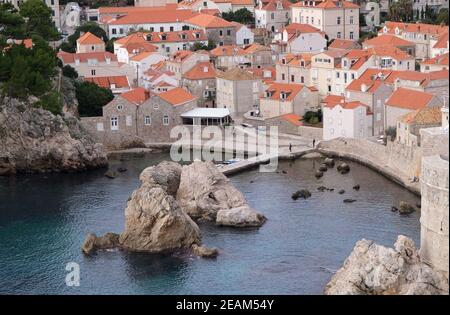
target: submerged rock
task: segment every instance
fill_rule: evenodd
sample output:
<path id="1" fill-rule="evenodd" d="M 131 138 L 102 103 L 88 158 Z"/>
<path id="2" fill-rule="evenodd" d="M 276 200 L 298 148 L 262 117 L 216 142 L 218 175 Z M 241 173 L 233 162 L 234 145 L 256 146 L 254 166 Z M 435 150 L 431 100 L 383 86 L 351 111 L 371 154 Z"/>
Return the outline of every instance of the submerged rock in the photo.
<path id="1" fill-rule="evenodd" d="M 90 233 L 87 236 L 82 246 L 82 250 L 84 254 L 89 255 L 99 250 L 109 249 L 116 248 L 120 246 L 119 241 L 119 235 L 114 233 L 107 233 L 103 236 L 98 237 L 94 234 Z"/>
<path id="2" fill-rule="evenodd" d="M 244 227 L 260 227 L 265 223 L 266 219 L 263 215 L 257 212 L 248 206 L 239 207 L 228 209 L 219 210 L 217 213 L 216 224 L 221 226 Z"/>
<path id="3" fill-rule="evenodd" d="M 341 173 L 342 174 L 346 174 L 350 172 L 350 166 L 346 163 L 342 163 L 337 166 L 337 171 Z"/>
<path id="4" fill-rule="evenodd" d="M 292 197 L 293 200 L 296 200 L 300 198 L 306 199 L 310 197 L 311 197 L 311 192 L 309 190 L 305 189 L 301 189 L 293 193 L 291 197 Z"/>
<path id="5" fill-rule="evenodd" d="M 414 212 L 415 210 L 415 208 L 410 204 L 406 202 L 402 201 L 401 201 L 399 205 L 398 211 L 399 209 L 399 214 L 409 214 Z"/>
<path id="6" fill-rule="evenodd" d="M 334 167 L 335 163 L 334 159 L 330 158 L 325 158 L 324 163 L 327 167 L 332 168 Z"/>
<path id="7" fill-rule="evenodd" d="M 433 269 L 422 262 L 412 240 L 400 234 L 393 248 L 387 248 L 364 239 L 357 242 L 350 256 L 345 260 L 344 264 L 332 278 L 325 288 L 324 293 L 330 295 L 398 295 L 448 294 L 449 286 L 447 277 L 442 273 Z"/>
<path id="8" fill-rule="evenodd" d="M 200 246 L 196 244 L 193 244 L 192 246 L 192 250 L 194 253 L 196 255 L 200 257 L 207 258 L 214 258 L 218 256 L 219 252 L 217 248 L 209 248 L 205 246 Z"/>
<path id="9" fill-rule="evenodd" d="M 179 187 L 176 195 L 178 202 L 183 210 L 194 219 L 201 218 L 214 222 L 222 210 L 219 225 L 232 225 L 235 221 L 237 227 L 246 226 L 247 223 L 253 226 L 258 226 L 264 223 L 266 220 L 255 220 L 256 217 L 260 218 L 264 217 L 251 208 L 248 204 L 242 193 L 235 188 L 226 176 L 222 174 L 212 162 L 194 161 L 192 164 L 183 166 L 181 176 Z M 247 214 L 248 218 L 243 217 Z"/>
<path id="10" fill-rule="evenodd" d="M 104 176 L 109 178 L 112 179 L 116 178 L 117 177 L 117 173 L 111 170 L 109 170 L 105 172 L 104 175 Z"/>

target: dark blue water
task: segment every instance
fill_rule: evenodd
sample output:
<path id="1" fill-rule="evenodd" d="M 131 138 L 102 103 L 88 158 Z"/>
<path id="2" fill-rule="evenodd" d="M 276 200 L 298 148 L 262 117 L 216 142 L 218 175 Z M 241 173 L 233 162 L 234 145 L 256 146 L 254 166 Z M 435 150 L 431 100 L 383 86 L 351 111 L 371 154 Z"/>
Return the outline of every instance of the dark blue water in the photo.
<path id="1" fill-rule="evenodd" d="M 233 176 L 231 180 L 245 195 L 252 206 L 267 216 L 268 222 L 261 228 L 243 230 L 217 227 L 211 224 L 201 224 L 204 244 L 221 248 L 221 255 L 215 260 L 119 252 L 101 252 L 91 257 L 82 256 L 80 247 L 87 233 L 121 232 L 124 227 L 124 209 L 129 195 L 139 185 L 138 176 L 143 168 L 167 158 L 167 154 L 153 154 L 143 158 L 111 161 L 113 169 L 122 164 L 128 168 L 127 172 L 112 180 L 103 176 L 104 170 L 78 174 L 56 174 L 7 177 L 0 177 L 0 293 L 25 294 L 321 294 L 324 286 L 350 253 L 356 241 L 364 237 L 391 247 L 398 234 L 410 235 L 418 244 L 420 232 L 419 213 L 402 217 L 390 211 L 391 205 L 402 200 L 416 203 L 418 198 L 397 185 L 365 167 L 350 162 L 351 173 L 342 175 L 331 169 L 318 181 L 313 175 L 317 162 L 310 160 L 280 163 L 280 168 L 288 173 L 259 173 L 257 169 Z M 65 265 L 71 261 L 79 263 L 81 272 L 80 287 L 68 287 L 65 283 Z M 292 201 L 291 193 L 300 188 L 306 188 L 312 191 L 311 199 Z M 320 192 L 315 189 L 320 185 L 336 188 L 335 192 Z M 358 199 L 354 204 L 343 204 L 343 198 Z M 360 191 L 354 191 L 351 187 L 358 182 L 361 186 Z M 336 193 L 341 187 L 348 191 L 343 196 Z"/>

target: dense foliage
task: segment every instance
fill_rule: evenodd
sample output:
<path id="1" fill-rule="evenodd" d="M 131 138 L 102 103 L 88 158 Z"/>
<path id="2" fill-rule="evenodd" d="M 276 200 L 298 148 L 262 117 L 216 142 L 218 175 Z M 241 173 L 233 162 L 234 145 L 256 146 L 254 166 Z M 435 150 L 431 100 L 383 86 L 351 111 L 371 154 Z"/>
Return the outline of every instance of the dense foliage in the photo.
<path id="1" fill-rule="evenodd" d="M 93 83 L 84 81 L 86 82 L 76 82 L 76 96 L 79 104 L 78 109 L 80 116 L 88 117 L 93 116 L 102 116 L 102 107 L 111 101 L 114 97 L 110 89 L 103 88 Z"/>
<path id="2" fill-rule="evenodd" d="M 215 48 L 216 46 L 216 45 L 213 40 L 208 40 L 208 44 L 206 45 L 203 44 L 198 42 L 194 43 L 194 44 L 191 49 L 192 51 L 205 50 L 209 51 Z"/>
<path id="3" fill-rule="evenodd" d="M 222 14 L 222 18 L 228 21 L 232 21 L 237 22 L 243 24 L 252 24 L 254 23 L 254 19 L 253 14 L 247 9 L 245 7 L 234 12 L 230 10 L 229 12 L 223 12 Z"/>
<path id="4" fill-rule="evenodd" d="M 77 69 L 75 69 L 69 65 L 64 65 L 66 66 L 62 67 L 62 74 L 66 77 L 73 79 L 74 79 L 78 78 L 78 74 L 76 70 Z"/>
<path id="5" fill-rule="evenodd" d="M 310 124 L 317 124 L 321 122 L 322 122 L 322 112 L 320 108 L 319 110 L 315 111 L 307 111 L 304 115 L 302 120 Z"/>

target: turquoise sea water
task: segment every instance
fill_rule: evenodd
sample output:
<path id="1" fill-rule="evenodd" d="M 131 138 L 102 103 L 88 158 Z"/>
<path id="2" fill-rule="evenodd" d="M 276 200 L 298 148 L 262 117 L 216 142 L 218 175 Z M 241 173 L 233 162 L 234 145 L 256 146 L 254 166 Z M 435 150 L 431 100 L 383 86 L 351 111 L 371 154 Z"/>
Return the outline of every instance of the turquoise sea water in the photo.
<path id="1" fill-rule="evenodd" d="M 404 189 L 365 167 L 350 162 L 351 172 L 346 175 L 339 175 L 335 169 L 327 171 L 322 179 L 318 180 L 313 176 L 319 162 L 312 160 L 301 160 L 280 163 L 280 169 L 288 173 L 261 173 L 254 169 L 231 177 L 232 182 L 242 191 L 252 206 L 267 216 L 268 222 L 260 229 L 237 229 L 218 227 L 212 224 L 200 223 L 205 245 L 219 247 L 222 253 L 214 261 L 188 256 L 173 257 L 169 256 L 129 253 L 120 251 L 102 252 L 90 257 L 83 256 L 80 247 L 87 233 L 121 232 L 124 227 L 124 210 L 128 196 L 139 186 L 138 175 L 143 168 L 168 158 L 163 152 L 142 157 L 111 161 L 111 167 L 125 166 L 129 170 L 112 180 L 103 176 L 104 170 L 75 174 L 22 175 L 0 178 L 0 293 L 19 294 L 321 294 L 325 285 L 351 251 L 356 241 L 363 237 L 391 247 L 399 234 L 410 236 L 418 243 L 420 235 L 419 212 L 404 217 L 390 211 L 392 205 L 402 200 L 415 204 L 419 199 Z M 81 279 L 79 287 L 69 287 L 65 285 L 66 264 L 73 261 L 80 265 Z M 311 189 L 312 197 L 306 200 L 292 201 L 290 193 L 301 188 Z M 335 188 L 335 192 L 320 192 L 315 189 L 320 185 Z M 345 204 L 341 201 L 346 198 L 357 199 L 355 203 Z M 352 186 L 358 182 L 361 186 L 360 191 L 353 191 Z M 336 193 L 341 187 L 347 191 L 343 196 Z"/>

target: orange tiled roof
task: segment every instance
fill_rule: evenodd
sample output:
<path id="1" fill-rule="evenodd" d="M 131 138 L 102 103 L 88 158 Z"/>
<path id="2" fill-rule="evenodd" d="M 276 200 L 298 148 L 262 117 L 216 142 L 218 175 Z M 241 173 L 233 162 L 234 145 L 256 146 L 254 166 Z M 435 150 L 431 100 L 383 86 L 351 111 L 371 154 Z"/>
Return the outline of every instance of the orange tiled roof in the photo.
<path id="1" fill-rule="evenodd" d="M 332 43 L 330 44 L 328 48 L 331 49 L 344 49 L 348 50 L 355 49 L 359 49 L 361 48 L 360 44 L 356 41 L 351 40 L 339 39 L 334 39 Z"/>
<path id="2" fill-rule="evenodd" d="M 81 36 L 77 39 L 77 43 L 84 45 L 102 44 L 104 43 L 103 40 L 93 34 L 89 32 L 87 32 Z"/>
<path id="3" fill-rule="evenodd" d="M 33 42 L 31 38 L 27 39 L 20 40 L 16 39 L 12 40 L 14 41 L 14 44 L 18 45 L 22 44 L 28 49 L 33 47 Z"/>
<path id="4" fill-rule="evenodd" d="M 449 65 L 449 53 L 448 53 L 423 61 L 422 64 L 431 65 Z"/>
<path id="5" fill-rule="evenodd" d="M 109 52 L 100 52 L 78 53 L 69 53 L 61 51 L 59 52 L 58 53 L 58 57 L 63 60 L 64 63 L 75 63 L 75 60 L 78 60 L 83 63 L 88 61 L 90 59 L 95 59 L 99 61 L 100 62 L 104 62 L 109 58 L 112 62 L 117 61 L 117 57 L 113 54 Z"/>
<path id="6" fill-rule="evenodd" d="M 184 50 L 180 50 L 182 51 L 177 51 L 170 57 L 170 61 L 179 62 L 183 62 L 184 60 L 194 54 L 193 53 L 192 51 Z"/>
<path id="7" fill-rule="evenodd" d="M 183 75 L 185 78 L 191 80 L 212 79 L 216 77 L 216 71 L 213 66 L 209 61 L 205 62 L 200 62 L 198 63 Z"/>
<path id="8" fill-rule="evenodd" d="M 265 4 L 262 8 L 262 10 L 270 11 L 274 11 L 277 10 L 277 5 L 278 1 L 276 0 L 270 0 L 269 2 Z M 281 0 L 281 3 L 284 10 L 289 10 L 292 5 L 292 4 L 290 1 L 286 0 Z"/>
<path id="9" fill-rule="evenodd" d="M 147 90 L 142 87 L 138 87 L 136 88 L 122 94 L 119 96 L 131 102 L 139 105 L 146 101 L 146 100 L 150 98 L 150 94 Z"/>
<path id="10" fill-rule="evenodd" d="M 327 95 L 321 102 L 322 103 L 325 105 L 330 104 L 339 103 L 344 100 L 344 97 L 339 95 L 335 95 L 329 94 L 331 95 Z"/>
<path id="11" fill-rule="evenodd" d="M 248 80 L 254 80 L 255 78 L 252 73 L 244 69 L 243 69 L 236 67 L 224 72 L 222 72 L 218 71 L 216 75 L 218 77 L 227 80 L 235 81 Z"/>
<path id="12" fill-rule="evenodd" d="M 94 83 L 101 87 L 110 89 L 112 84 L 113 84 L 118 88 L 125 88 L 129 87 L 129 83 L 127 77 L 128 76 L 122 75 L 120 76 L 114 76 L 94 77 L 85 77 L 84 80 L 90 82 Z"/>
<path id="13" fill-rule="evenodd" d="M 132 57 L 131 58 L 132 61 L 137 61 L 137 62 L 142 60 L 154 54 L 159 54 L 155 52 L 142 52 Z"/>
<path id="14" fill-rule="evenodd" d="M 306 67 L 310 66 L 312 54 L 304 53 L 302 54 L 287 54 L 277 62 L 278 64 L 283 65 L 282 61 L 284 58 L 285 62 L 285 65 L 294 66 L 301 66 L 301 62 L 303 59 L 304 63 L 305 68 Z"/>
<path id="15" fill-rule="evenodd" d="M 370 107 L 365 104 L 364 104 L 359 101 L 354 101 L 348 102 L 343 98 L 338 102 L 329 102 L 324 105 L 324 107 L 331 108 L 333 108 L 339 105 L 341 107 L 344 109 L 355 109 L 359 107 L 365 107 L 366 109 L 366 115 L 371 115 L 373 114 L 370 109 Z"/>
<path id="16" fill-rule="evenodd" d="M 302 121 L 301 123 L 302 117 L 296 114 L 292 113 L 288 114 L 287 114 L 280 116 L 280 118 L 288 122 L 297 126 L 301 126 L 303 125 Z"/>
<path id="17" fill-rule="evenodd" d="M 305 33 L 321 33 L 320 29 L 308 24 L 294 23 L 292 23 L 285 27 L 284 27 L 282 31 L 286 31 L 289 34 L 293 34 L 298 33 L 296 34 Z"/>
<path id="18" fill-rule="evenodd" d="M 386 105 L 407 109 L 416 110 L 427 106 L 433 98 L 433 95 L 429 93 L 403 88 L 398 88 L 389 98 L 386 102 Z"/>
<path id="19" fill-rule="evenodd" d="M 273 66 L 269 67 L 261 68 L 252 68 L 247 70 L 252 73 L 253 76 L 260 79 L 267 84 L 269 84 L 274 83 L 274 82 L 276 78 L 276 68 Z"/>
<path id="20" fill-rule="evenodd" d="M 446 48 L 448 47 L 449 37 L 449 33 L 447 32 L 440 34 L 437 41 L 434 45 L 433 48 L 439 49 L 442 48 Z"/>
<path id="21" fill-rule="evenodd" d="M 199 14 L 194 12 L 190 10 L 163 10 L 157 10 L 141 11 L 131 12 L 128 14 L 108 22 L 108 24 L 113 25 L 145 24 L 164 23 L 177 22 L 182 21 L 186 21 L 195 16 Z"/>
<path id="22" fill-rule="evenodd" d="M 345 8 L 359 8 L 359 5 L 356 4 L 348 1 L 335 1 L 331 0 L 317 1 L 304 1 L 302 0 L 294 4 L 292 4 L 292 6 L 299 7 L 306 7 L 314 9 L 314 8 L 329 9 L 334 9 L 342 7 Z M 314 2 L 314 6 L 309 4 L 310 2 Z M 341 4 L 338 3 L 340 2 Z"/>
<path id="23" fill-rule="evenodd" d="M 218 46 L 209 52 L 213 56 L 227 56 L 242 55 L 246 55 L 247 53 L 245 50 L 236 45 L 226 45 L 222 46 Z"/>
<path id="24" fill-rule="evenodd" d="M 405 52 L 404 51 L 392 46 L 376 46 L 378 47 L 373 47 L 368 49 L 369 52 L 374 55 L 381 56 L 387 56 L 392 58 L 396 60 L 404 60 L 413 59 L 415 58 Z"/>
<path id="25" fill-rule="evenodd" d="M 144 41 L 145 42 L 134 42 L 126 44 L 121 47 L 125 48 L 129 53 L 136 53 L 153 52 L 157 52 L 158 48 L 154 45 L 153 45 L 148 42 Z"/>
<path id="26" fill-rule="evenodd" d="M 185 20 L 186 23 L 196 25 L 203 28 L 218 28 L 233 27 L 235 26 L 231 23 L 219 17 L 207 14 L 198 14 L 194 16 Z"/>
<path id="27" fill-rule="evenodd" d="M 190 101 L 192 101 L 196 99 L 197 98 L 184 89 L 177 87 L 169 91 L 159 94 L 159 97 L 174 106 L 181 105 Z"/>
<path id="28" fill-rule="evenodd" d="M 264 46 L 258 43 L 255 43 L 248 45 L 244 47 L 244 51 L 249 54 L 252 54 L 259 51 L 267 51 L 267 50 L 271 51 L 271 48 L 267 46 Z"/>
<path id="29" fill-rule="evenodd" d="M 395 22 L 389 21 L 385 23 L 386 33 L 383 28 L 378 33 L 385 33 L 395 34 L 395 30 L 397 27 L 400 31 L 416 33 L 424 33 L 432 35 L 438 35 L 444 33 L 448 33 L 449 29 L 449 26 L 434 25 L 430 24 L 420 23 L 413 23 Z"/>
<path id="30" fill-rule="evenodd" d="M 285 100 L 289 101 L 294 99 L 301 90 L 303 89 L 304 85 L 300 84 L 286 83 L 273 83 L 267 88 L 265 92 L 270 92 L 271 97 L 267 97 L 273 100 L 281 100 L 281 95 L 280 95 L 282 92 L 286 94 L 286 96 Z M 263 98 L 267 98 L 266 95 L 263 95 Z"/>
<path id="31" fill-rule="evenodd" d="M 410 46 L 414 46 L 414 43 L 390 34 L 383 34 L 378 36 L 371 39 L 369 39 L 363 42 L 363 46 L 366 47 L 371 47 L 384 46 L 388 45 L 397 47 Z"/>
<path id="32" fill-rule="evenodd" d="M 401 121 L 408 124 L 412 123 L 424 125 L 442 125 L 442 113 L 440 107 L 425 107 L 420 109 L 419 109 L 405 115 L 400 118 L 400 122 Z"/>

